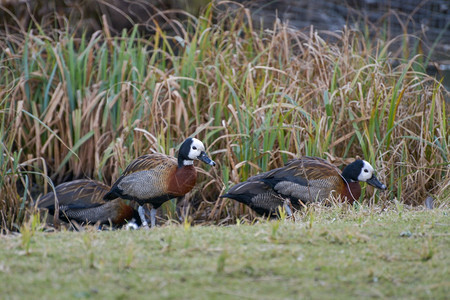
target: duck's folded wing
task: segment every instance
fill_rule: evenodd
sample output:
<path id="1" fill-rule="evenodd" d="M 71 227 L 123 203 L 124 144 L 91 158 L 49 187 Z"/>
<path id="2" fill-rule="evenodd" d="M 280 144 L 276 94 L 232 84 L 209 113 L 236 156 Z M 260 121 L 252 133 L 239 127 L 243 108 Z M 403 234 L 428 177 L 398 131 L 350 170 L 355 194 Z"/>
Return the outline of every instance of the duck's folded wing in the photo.
<path id="1" fill-rule="evenodd" d="M 293 199 L 297 199 L 303 202 L 311 202 L 325 199 L 330 193 L 342 180 L 340 175 L 341 171 L 335 166 L 320 158 L 310 157 L 303 157 L 288 162 L 284 167 L 278 168 L 249 178 L 249 181 L 261 181 L 271 186 L 281 196 Z"/>
<path id="2" fill-rule="evenodd" d="M 81 207 L 85 206 L 89 207 L 93 205 L 100 205 L 104 203 L 103 197 L 109 190 L 109 186 L 97 181 L 89 180 L 74 180 L 76 181 L 67 182 L 59 185 L 54 189 L 58 198 L 58 202 L 60 206 L 64 206 L 73 205 Z M 55 201 L 55 195 L 53 191 L 38 199 L 38 208 L 45 208 L 54 207 Z"/>
<path id="3" fill-rule="evenodd" d="M 169 181 L 168 179 L 176 170 L 177 166 L 177 162 L 175 158 L 162 154 L 155 153 L 139 157 L 130 163 L 121 176 L 113 185 L 112 190 L 117 190 L 121 195 L 136 199 L 149 199 L 161 196 L 167 193 Z"/>
<path id="4" fill-rule="evenodd" d="M 157 153 L 149 154 L 141 156 L 132 161 L 127 167 L 124 171 L 121 177 L 125 176 L 129 174 L 141 171 L 146 171 L 156 169 L 163 170 L 168 169 L 172 169 L 177 166 L 177 160 L 173 157 L 163 154 Z"/>

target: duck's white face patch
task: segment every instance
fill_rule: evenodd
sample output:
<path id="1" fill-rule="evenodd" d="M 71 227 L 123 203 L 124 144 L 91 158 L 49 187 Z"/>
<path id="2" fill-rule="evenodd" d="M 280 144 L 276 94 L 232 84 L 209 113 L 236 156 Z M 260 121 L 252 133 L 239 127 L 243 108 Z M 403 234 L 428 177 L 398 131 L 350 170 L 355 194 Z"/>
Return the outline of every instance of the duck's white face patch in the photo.
<path id="1" fill-rule="evenodd" d="M 363 165 L 359 175 L 358 178 L 359 181 L 365 182 L 371 178 L 372 178 L 374 170 L 373 168 L 367 161 L 363 160 Z"/>
<path id="2" fill-rule="evenodd" d="M 206 151 L 205 150 L 204 144 L 199 140 L 195 138 L 192 138 L 192 142 L 190 148 L 189 153 L 188 155 L 189 159 L 194 160 L 198 159 L 202 152 Z"/>

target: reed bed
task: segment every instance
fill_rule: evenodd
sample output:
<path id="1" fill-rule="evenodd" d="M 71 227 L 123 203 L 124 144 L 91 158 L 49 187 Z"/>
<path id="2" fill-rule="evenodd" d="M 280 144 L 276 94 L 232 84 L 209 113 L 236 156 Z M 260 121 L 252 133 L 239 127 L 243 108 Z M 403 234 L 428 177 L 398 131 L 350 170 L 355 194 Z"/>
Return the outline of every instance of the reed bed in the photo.
<path id="1" fill-rule="evenodd" d="M 94 178 L 110 184 L 133 158 L 146 153 L 157 152 L 175 155 L 179 144 L 193 134 L 205 143 L 207 151 L 219 165 L 202 171 L 196 188 L 185 197 L 184 204 L 188 204 L 192 222 L 230 223 L 244 216 L 255 217 L 247 208 L 230 200 L 217 198 L 233 184 L 259 172 L 278 167 L 291 158 L 304 155 L 321 156 L 341 167 L 358 156 L 369 161 L 377 169 L 378 177 L 390 187 L 387 193 L 374 192 L 370 187 L 364 188 L 360 201 L 374 205 L 394 201 L 420 206 L 428 195 L 434 197 L 437 203 L 447 205 L 449 196 L 449 129 L 444 89 L 439 82 L 424 73 L 424 55 L 401 50 L 415 37 L 403 36 L 388 41 L 380 36 L 369 37 L 367 31 L 347 28 L 340 32 L 299 31 L 277 22 L 270 30 L 254 29 L 248 11 L 242 9 L 216 20 L 210 5 L 198 19 L 192 18 L 183 23 L 174 21 L 171 33 L 163 32 L 156 23 L 156 33 L 149 37 L 141 37 L 137 28 L 112 37 L 107 26 L 91 35 L 76 36 L 70 29 L 35 29 L 15 34 L 0 33 L 0 200 L 1 226 L 3 231 L 18 230 L 38 197 L 59 183 L 76 178 Z M 166 213 L 172 216 L 176 213 L 175 202 L 166 205 Z"/>

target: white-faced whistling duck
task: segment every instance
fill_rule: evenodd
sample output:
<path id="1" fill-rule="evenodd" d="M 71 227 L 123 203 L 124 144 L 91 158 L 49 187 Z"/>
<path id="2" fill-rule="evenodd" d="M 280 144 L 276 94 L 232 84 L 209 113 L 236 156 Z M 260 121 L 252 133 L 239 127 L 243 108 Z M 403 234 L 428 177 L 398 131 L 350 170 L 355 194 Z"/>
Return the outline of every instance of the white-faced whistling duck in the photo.
<path id="1" fill-rule="evenodd" d="M 111 224 L 114 226 L 121 226 L 133 221 L 140 225 L 140 219 L 137 211 L 127 204 L 121 199 L 117 199 L 113 201 L 107 202 L 103 199 L 104 195 L 110 190 L 110 187 L 100 182 L 92 180 L 76 180 L 58 185 L 55 189 L 59 206 L 59 219 L 69 222 L 73 220 L 79 223 L 92 224 Z M 38 200 L 37 207 L 47 209 L 53 216 L 55 212 L 55 196 L 53 191 L 48 193 Z"/>
<path id="2" fill-rule="evenodd" d="M 104 197 L 105 200 L 110 200 L 118 198 L 133 200 L 139 203 L 138 211 L 142 222 L 142 226 L 148 227 L 145 217 L 143 206 L 146 202 L 152 204 L 151 217 L 151 226 L 154 227 L 156 223 L 156 209 L 160 207 L 164 202 L 174 198 L 183 196 L 187 193 L 195 186 L 197 173 L 193 164 L 194 160 L 200 160 L 209 165 L 215 166 L 215 162 L 210 159 L 205 152 L 205 148 L 202 142 L 195 138 L 189 138 L 184 141 L 179 150 L 178 159 L 162 154 L 157 153 L 144 155 L 136 159 L 129 164 L 121 176 L 116 180 L 111 189 Z"/>
<path id="3" fill-rule="evenodd" d="M 247 181 L 234 185 L 226 194 L 220 197 L 230 198 L 247 205 L 260 215 L 268 215 L 272 216 L 277 213 L 280 206 L 285 205 L 289 215 L 290 212 L 285 201 L 289 200 L 292 205 L 297 209 L 301 208 L 301 203 L 305 204 L 309 202 L 322 201 L 328 197 L 332 193 L 336 196 L 340 195 L 342 200 L 346 199 L 350 203 L 358 200 L 361 194 L 361 189 L 359 181 L 365 182 L 381 190 L 385 190 L 388 188 L 378 180 L 374 174 L 374 169 L 367 161 L 361 160 L 357 160 L 345 167 L 342 173 L 337 167 L 323 159 L 315 157 L 302 157 L 302 158 L 291 160 L 282 167 L 250 177 Z"/>

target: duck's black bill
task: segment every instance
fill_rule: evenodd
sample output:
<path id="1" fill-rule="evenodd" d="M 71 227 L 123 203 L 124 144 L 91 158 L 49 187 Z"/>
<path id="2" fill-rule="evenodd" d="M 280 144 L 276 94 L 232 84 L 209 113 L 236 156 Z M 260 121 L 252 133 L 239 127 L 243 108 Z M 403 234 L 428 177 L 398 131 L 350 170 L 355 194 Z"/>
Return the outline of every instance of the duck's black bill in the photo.
<path id="1" fill-rule="evenodd" d="M 381 190 L 385 190 L 387 189 L 386 185 L 382 184 L 376 177 L 374 174 L 371 178 L 366 181 L 369 184 Z"/>
<path id="2" fill-rule="evenodd" d="M 215 166 L 216 164 L 215 162 L 210 159 L 204 151 L 202 151 L 200 155 L 199 157 L 198 155 L 198 159 L 203 162 L 212 166 Z"/>

